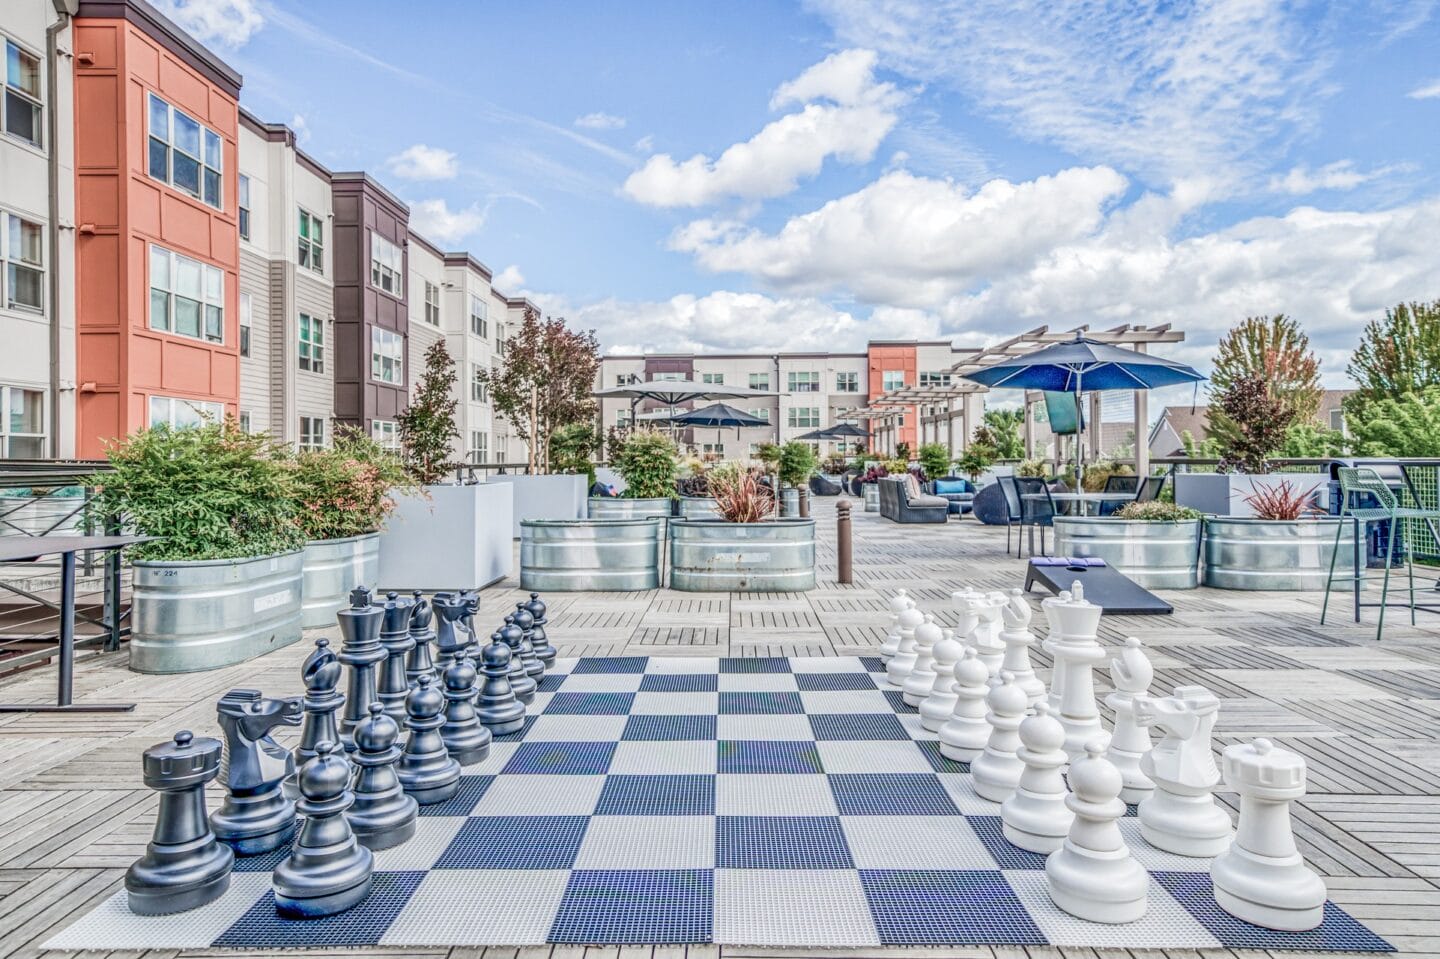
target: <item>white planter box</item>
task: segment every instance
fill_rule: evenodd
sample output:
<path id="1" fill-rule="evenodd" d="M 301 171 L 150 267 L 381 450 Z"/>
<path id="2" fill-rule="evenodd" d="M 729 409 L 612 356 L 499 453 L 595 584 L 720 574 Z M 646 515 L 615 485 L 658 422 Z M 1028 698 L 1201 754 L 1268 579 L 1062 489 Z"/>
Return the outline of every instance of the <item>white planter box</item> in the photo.
<path id="1" fill-rule="evenodd" d="M 486 482 L 493 484 L 508 484 L 513 489 L 513 509 L 512 539 L 521 537 L 521 522 L 525 520 L 573 520 L 587 518 L 588 480 L 585 475 L 540 475 L 506 474 L 488 476 Z"/>
<path id="2" fill-rule="evenodd" d="M 425 495 L 396 495 L 397 506 L 380 535 L 379 589 L 383 590 L 462 590 L 482 588 L 511 574 L 513 567 L 513 487 L 507 483 L 484 483 L 475 485 L 426 487 Z"/>
<path id="3" fill-rule="evenodd" d="M 1302 492 L 1315 488 L 1316 500 L 1321 509 L 1327 508 L 1329 497 L 1328 475 L 1318 473 L 1223 474 L 1176 473 L 1175 478 L 1175 501 L 1177 505 L 1189 507 L 1210 515 L 1241 517 L 1254 517 L 1254 510 L 1244 499 L 1258 489 L 1277 487 L 1282 481 L 1288 482 L 1292 490 Z"/>

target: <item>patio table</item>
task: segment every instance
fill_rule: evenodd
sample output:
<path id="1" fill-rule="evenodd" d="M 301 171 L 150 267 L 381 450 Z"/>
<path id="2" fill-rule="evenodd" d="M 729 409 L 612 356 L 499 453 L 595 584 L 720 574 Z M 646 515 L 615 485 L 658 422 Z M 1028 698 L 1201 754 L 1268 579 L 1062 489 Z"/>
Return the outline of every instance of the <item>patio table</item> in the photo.
<path id="1" fill-rule="evenodd" d="M 1024 494 L 1022 498 L 1026 500 L 1039 501 L 1048 498 L 1058 504 L 1066 504 L 1072 507 L 1078 503 L 1082 516 L 1092 512 L 1092 505 L 1097 506 L 1104 503 L 1125 503 L 1134 501 L 1135 493 L 1073 492 L 1051 492 L 1047 494 L 1041 493 Z"/>

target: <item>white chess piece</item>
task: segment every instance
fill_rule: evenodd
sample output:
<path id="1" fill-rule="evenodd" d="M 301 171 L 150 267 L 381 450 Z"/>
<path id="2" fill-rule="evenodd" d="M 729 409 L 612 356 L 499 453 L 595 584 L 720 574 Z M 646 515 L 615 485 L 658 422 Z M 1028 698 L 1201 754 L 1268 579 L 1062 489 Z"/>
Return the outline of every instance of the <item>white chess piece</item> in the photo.
<path id="1" fill-rule="evenodd" d="M 1041 600 L 1042 613 L 1046 616 L 1047 628 L 1046 638 L 1041 645 L 1052 657 L 1051 678 L 1048 694 L 1048 701 L 1054 710 L 1059 709 L 1063 692 L 1061 684 L 1062 678 L 1056 665 L 1053 648 L 1062 638 L 1060 621 L 1055 611 L 1060 607 L 1069 604 L 1072 600 L 1071 592 L 1064 590 L 1053 596 Z"/>
<path id="2" fill-rule="evenodd" d="M 1135 719 L 1135 702 L 1146 695 L 1153 677 L 1154 670 L 1138 637 L 1128 637 L 1120 656 L 1111 659 L 1110 669 L 1111 681 L 1116 690 L 1105 697 L 1114 714 L 1113 731 L 1106 757 L 1121 771 L 1123 783 L 1121 798 L 1128 803 L 1139 803 L 1153 792 L 1154 784 L 1140 768 L 1141 759 L 1152 747 L 1150 728 L 1140 726 Z"/>
<path id="3" fill-rule="evenodd" d="M 916 659 L 902 686 L 903 692 L 902 698 L 905 703 L 913 707 L 918 707 L 929 693 L 935 681 L 934 662 L 934 645 L 943 639 L 942 629 L 934 621 L 933 614 L 927 614 L 925 620 L 915 631 Z"/>
<path id="4" fill-rule="evenodd" d="M 894 597 L 890 599 L 888 606 L 891 618 L 886 640 L 879 649 L 879 655 L 886 660 L 894 656 L 898 649 L 901 637 L 900 630 L 900 614 L 916 604 L 909 598 L 906 589 L 899 589 Z"/>
<path id="5" fill-rule="evenodd" d="M 1302 755 L 1276 747 L 1263 737 L 1248 744 L 1229 745 L 1223 752 L 1224 782 L 1240 794 L 1239 826 L 1230 849 L 1213 861 L 1210 869 L 1217 904 L 1228 913 L 1257 926 L 1286 931 L 1304 931 L 1322 924 L 1327 891 L 1323 880 L 1306 866 L 1295 844 L 1291 824 L 1290 803 L 1305 795 L 1306 765 Z"/>
<path id="6" fill-rule="evenodd" d="M 998 675 L 1003 667 L 1005 647 L 1000 638 L 1001 622 L 1001 612 L 1008 604 L 1008 598 L 1004 593 L 993 591 L 975 600 L 975 607 L 980 621 L 973 634 L 975 638 L 974 643 L 981 660 L 993 676 Z"/>
<path id="7" fill-rule="evenodd" d="M 925 616 L 915 606 L 900 612 L 898 621 L 900 640 L 896 653 L 889 660 L 886 667 L 887 683 L 892 686 L 901 687 L 915 661 L 915 630 L 925 621 Z"/>
<path id="8" fill-rule="evenodd" d="M 933 732 L 940 730 L 953 713 L 958 696 L 956 692 L 955 669 L 965 648 L 955 640 L 953 632 L 946 629 L 944 639 L 934 646 L 934 659 L 935 681 L 929 694 L 919 706 L 922 727 Z"/>
<path id="9" fill-rule="evenodd" d="M 1086 743 L 1103 733 L 1095 694 L 1093 667 L 1105 658 L 1105 653 L 1096 638 L 1102 608 L 1084 600 L 1082 585 L 1077 582 L 1072 589 L 1071 602 L 1053 607 L 1052 615 L 1058 620 L 1060 638 L 1049 647 L 1055 659 L 1055 682 L 1063 690 L 1056 716 L 1066 731 L 1065 751 L 1073 759 L 1082 754 Z"/>
<path id="10" fill-rule="evenodd" d="M 1006 605 L 1000 610 L 1003 623 L 1000 639 L 1005 646 L 1001 668 L 1011 672 L 1015 676 L 1016 684 L 1027 694 L 1027 699 L 1032 707 L 1046 697 L 1046 688 L 1035 674 L 1028 649 L 1036 642 L 1036 637 L 1028 629 L 1033 613 L 1021 589 L 1016 588 L 1009 591 Z"/>
<path id="11" fill-rule="evenodd" d="M 1069 781 L 1072 792 L 1065 802 L 1076 818 L 1060 848 L 1048 856 L 1045 869 L 1047 892 L 1060 909 L 1083 920 L 1115 924 L 1133 922 L 1145 916 L 1148 905 L 1149 876 L 1130 853 L 1116 822 L 1125 812 L 1125 803 L 1118 797 L 1122 784 L 1120 773 L 1103 756 L 1105 745 L 1103 737 L 1086 745 L 1083 758 L 1078 759 L 1070 766 Z"/>
<path id="12" fill-rule="evenodd" d="M 1177 855 L 1208 858 L 1222 854 L 1231 844 L 1232 830 L 1229 816 L 1215 801 L 1211 792 L 1221 777 L 1212 756 L 1211 736 L 1219 703 L 1213 694 L 1201 686 L 1180 686 L 1167 698 L 1144 697 L 1136 701 L 1136 721 L 1143 727 L 1158 727 L 1166 735 L 1141 759 L 1141 770 L 1156 785 L 1153 793 L 1138 805 L 1142 836 L 1154 847 Z"/>
<path id="13" fill-rule="evenodd" d="M 955 682 L 956 702 L 951 716 L 939 731 L 942 755 L 956 761 L 971 762 L 984 750 L 991 728 L 986 719 L 989 675 L 972 646 L 966 647 L 955 667 Z"/>
<path id="14" fill-rule="evenodd" d="M 979 623 L 979 615 L 972 601 L 981 597 L 980 593 L 968 587 L 951 593 L 951 599 L 958 612 L 957 623 L 955 630 L 955 638 L 965 646 L 974 646 L 974 632 Z"/>
<path id="15" fill-rule="evenodd" d="M 1064 728 L 1051 716 L 1048 703 L 1040 703 L 1035 708 L 1035 714 L 1025 719 L 1019 726 L 1020 747 L 1016 754 L 1024 765 L 1016 790 L 1002 805 L 1003 835 L 1014 845 L 1032 852 L 1047 854 L 1059 849 L 1069 831 L 1074 815 L 1066 804 L 1068 792 L 1061 770 L 1068 760 L 1063 748 Z"/>
<path id="16" fill-rule="evenodd" d="M 1024 767 L 1016 752 L 1020 744 L 1018 730 L 1027 709 L 1025 696 L 1009 673 L 1002 671 L 999 683 L 992 686 L 987 697 L 988 712 L 985 719 L 992 728 L 983 752 L 972 761 L 970 770 L 975 791 L 980 797 L 1001 803 L 1014 793 Z"/>

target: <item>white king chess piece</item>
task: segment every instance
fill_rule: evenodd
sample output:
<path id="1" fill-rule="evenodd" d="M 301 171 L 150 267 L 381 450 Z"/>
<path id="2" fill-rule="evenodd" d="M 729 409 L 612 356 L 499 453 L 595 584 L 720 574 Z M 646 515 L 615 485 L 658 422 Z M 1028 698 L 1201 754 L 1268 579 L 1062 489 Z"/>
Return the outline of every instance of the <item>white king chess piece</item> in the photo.
<path id="1" fill-rule="evenodd" d="M 1045 687 L 1035 674 L 1028 649 L 1036 642 L 1036 637 L 1028 629 L 1033 613 L 1021 589 L 1015 588 L 1008 593 L 1006 605 L 1000 610 L 1004 627 L 999 636 L 1005 647 L 1002 668 L 1015 675 L 1016 683 L 1025 693 L 1032 708 L 1047 696 Z"/>
<path id="2" fill-rule="evenodd" d="M 1212 756 L 1211 734 L 1220 702 L 1202 686 L 1180 686 L 1168 698 L 1143 697 L 1135 702 L 1136 720 L 1141 726 L 1160 728 L 1165 737 L 1141 758 L 1141 770 L 1156 785 L 1153 793 L 1138 805 L 1142 837 L 1156 848 L 1179 855 L 1201 858 L 1217 857 L 1229 847 L 1233 833 L 1229 816 L 1215 801 L 1211 792 L 1221 777 Z"/>
<path id="3" fill-rule="evenodd" d="M 1057 641 L 1047 645 L 1054 657 L 1054 684 L 1063 688 L 1056 716 L 1066 731 L 1065 751 L 1073 760 L 1084 753 L 1085 744 L 1103 732 L 1095 694 L 1093 667 L 1105 659 L 1105 652 L 1096 639 L 1102 608 L 1084 600 L 1083 586 L 1077 581 L 1071 589 L 1071 602 L 1053 607 L 1051 614 L 1058 622 L 1060 635 Z"/>
<path id="4" fill-rule="evenodd" d="M 934 620 L 933 615 L 927 614 L 925 621 L 915 631 L 916 660 L 902 686 L 903 691 L 902 700 L 909 705 L 917 708 L 929 693 L 934 684 L 936 676 L 934 669 L 934 646 L 943 639 L 942 629 Z"/>
<path id="5" fill-rule="evenodd" d="M 939 730 L 940 753 L 947 758 L 962 762 L 971 762 L 983 751 L 992 730 L 986 718 L 989 674 L 979 659 L 973 647 L 965 647 L 954 671 L 956 702 L 951 716 Z"/>
<path id="6" fill-rule="evenodd" d="M 952 630 L 944 630 L 945 638 L 934 646 L 934 661 L 935 681 L 929 694 L 919 706 L 922 727 L 933 732 L 938 731 L 951 716 L 957 699 L 954 670 L 965 649 L 954 637 Z"/>
<path id="7" fill-rule="evenodd" d="M 1230 849 L 1212 862 L 1211 873 L 1216 903 L 1227 912 L 1254 925 L 1284 931 L 1305 931 L 1322 924 L 1327 891 L 1323 880 L 1306 866 L 1296 847 L 1291 826 L 1290 803 L 1304 796 L 1306 785 L 1306 764 L 1302 755 L 1277 747 L 1262 737 L 1248 744 L 1229 745 L 1223 752 L 1224 780 L 1240 797 L 1239 826 Z"/>
<path id="8" fill-rule="evenodd" d="M 1008 604 L 1008 596 L 998 591 L 993 591 L 975 599 L 975 609 L 979 617 L 979 623 L 974 632 L 976 649 L 981 660 L 986 666 L 992 676 L 998 676 L 1003 667 L 1005 647 L 1000 637 L 1001 627 L 1001 612 Z"/>
<path id="9" fill-rule="evenodd" d="M 1047 625 L 1046 639 L 1041 644 L 1043 649 L 1052 656 L 1051 677 L 1047 699 L 1053 710 L 1058 710 L 1063 692 L 1061 675 L 1054 658 L 1054 647 L 1061 639 L 1061 624 L 1055 610 L 1073 601 L 1069 590 L 1064 590 L 1054 596 L 1045 598 L 1041 602 L 1042 612 L 1045 616 Z"/>
<path id="10" fill-rule="evenodd" d="M 1048 702 L 1035 706 L 1035 714 L 1025 719 L 1019 726 L 1020 747 L 1016 753 L 1024 765 L 1015 793 L 1002 803 L 1003 836 L 1013 845 L 1032 852 L 1048 854 L 1061 847 L 1075 817 L 1066 804 L 1068 790 L 1061 769 L 1069 761 L 1063 750 L 1064 728 L 1051 716 Z"/>
<path id="11" fill-rule="evenodd" d="M 909 597 L 905 589 L 899 589 L 894 597 L 890 599 L 888 608 L 891 620 L 886 639 L 879 651 L 879 655 L 884 659 L 888 660 L 897 652 L 901 637 L 900 630 L 900 615 L 906 610 L 915 606 L 914 602 Z"/>
<path id="12" fill-rule="evenodd" d="M 901 686 L 914 664 L 916 655 L 915 631 L 925 620 L 925 615 L 913 606 L 900 613 L 898 618 L 900 641 L 897 650 L 887 663 L 886 670 L 887 684 L 897 687 Z"/>
<path id="13" fill-rule="evenodd" d="M 1149 727 L 1140 726 L 1135 719 L 1135 703 L 1146 695 L 1155 672 L 1138 637 L 1128 637 L 1120 655 L 1111 659 L 1110 667 L 1111 681 L 1116 690 L 1105 697 L 1114 714 L 1113 731 L 1106 757 L 1121 771 L 1124 784 L 1120 797 L 1128 803 L 1139 803 L 1153 792 L 1154 784 L 1141 769 L 1141 759 L 1153 747 Z"/>

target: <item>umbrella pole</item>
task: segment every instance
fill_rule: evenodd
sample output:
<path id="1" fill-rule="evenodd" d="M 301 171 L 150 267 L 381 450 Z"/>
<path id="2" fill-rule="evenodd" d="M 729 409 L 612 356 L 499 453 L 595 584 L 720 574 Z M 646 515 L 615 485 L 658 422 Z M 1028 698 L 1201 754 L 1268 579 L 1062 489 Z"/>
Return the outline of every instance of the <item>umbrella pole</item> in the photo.
<path id="1" fill-rule="evenodd" d="M 1083 489 L 1082 466 L 1083 462 L 1082 439 L 1084 433 L 1083 402 L 1082 398 L 1083 370 L 1077 368 L 1076 375 L 1076 391 L 1075 395 L 1076 409 L 1075 456 L 1075 480 L 1076 486 L 1074 492 L 1078 494 Z"/>

